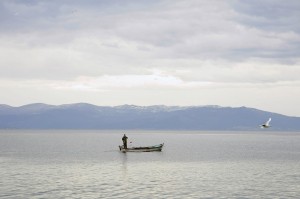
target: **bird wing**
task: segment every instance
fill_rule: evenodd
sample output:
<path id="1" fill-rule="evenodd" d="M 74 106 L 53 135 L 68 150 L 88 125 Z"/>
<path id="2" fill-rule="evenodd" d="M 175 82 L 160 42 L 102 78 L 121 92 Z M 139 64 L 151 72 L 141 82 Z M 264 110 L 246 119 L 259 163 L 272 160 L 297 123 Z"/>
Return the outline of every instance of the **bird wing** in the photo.
<path id="1" fill-rule="evenodd" d="M 271 118 L 269 118 L 269 119 L 266 123 L 267 127 L 268 126 L 271 120 Z"/>

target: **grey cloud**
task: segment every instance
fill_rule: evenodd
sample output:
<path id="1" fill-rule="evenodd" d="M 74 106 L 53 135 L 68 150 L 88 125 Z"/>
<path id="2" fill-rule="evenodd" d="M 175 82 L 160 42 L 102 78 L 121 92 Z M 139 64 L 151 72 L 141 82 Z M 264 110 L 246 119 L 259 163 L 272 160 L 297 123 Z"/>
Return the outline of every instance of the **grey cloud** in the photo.
<path id="1" fill-rule="evenodd" d="M 299 22 L 300 16 L 300 2 L 297 0 L 282 1 L 280 0 L 266 0 L 262 1 L 256 0 L 247 0 L 243 1 L 237 1 L 233 4 L 233 8 L 238 12 L 240 16 L 236 20 L 243 24 L 270 31 L 288 31 L 286 30 L 294 31 L 298 33 L 300 32 L 300 26 Z"/>
<path id="2" fill-rule="evenodd" d="M 207 61 L 212 60 L 225 60 L 232 63 L 245 62 L 254 59 L 260 59 L 262 63 L 275 63 L 295 64 L 299 63 L 300 49 L 299 44 L 300 36 L 297 31 L 299 24 L 294 22 L 300 17 L 295 11 L 298 5 L 297 1 L 289 1 L 292 5 L 282 5 L 289 3 L 280 1 L 138 1 L 102 1 L 90 0 L 86 1 L 72 0 L 58 1 L 0 1 L 0 14 L 1 18 L 0 31 L 1 41 L 11 41 L 3 46 L 2 52 L 7 53 L 8 56 L 2 55 L 1 68 L 8 68 L 7 72 L 0 75 L 14 76 L 14 74 L 34 76 L 69 78 L 81 75 L 94 75 L 128 73 L 144 73 L 150 68 L 163 68 L 165 60 L 172 60 L 168 68 L 175 68 L 178 59 Z M 187 66 L 192 70 L 199 67 L 198 63 Z M 23 63 L 16 63 L 13 57 L 19 56 Z M 4 48 L 12 48 L 15 52 L 11 54 Z M 17 72 L 8 70 L 10 68 L 19 68 Z M 278 17 L 273 21 L 274 15 Z M 45 74 L 45 70 L 51 71 Z"/>
<path id="3" fill-rule="evenodd" d="M 150 7 L 158 1 L 123 1 L 113 0 L 109 1 L 101 0 L 88 0 L 84 1 L 78 0 L 55 0 L 51 1 L 43 0 L 38 1 L 36 0 L 28 0 L 24 1 L 20 0 L 5 0 L 0 2 L 0 8 L 1 32 L 6 31 L 10 32 L 13 31 L 43 31 L 54 28 L 60 28 L 63 26 L 68 26 L 68 23 L 74 22 L 91 24 L 88 20 L 92 21 L 103 16 L 123 13 L 145 8 L 149 9 Z M 89 19 L 85 18 L 87 17 L 92 17 Z M 79 29 L 82 26 L 78 26 Z"/>

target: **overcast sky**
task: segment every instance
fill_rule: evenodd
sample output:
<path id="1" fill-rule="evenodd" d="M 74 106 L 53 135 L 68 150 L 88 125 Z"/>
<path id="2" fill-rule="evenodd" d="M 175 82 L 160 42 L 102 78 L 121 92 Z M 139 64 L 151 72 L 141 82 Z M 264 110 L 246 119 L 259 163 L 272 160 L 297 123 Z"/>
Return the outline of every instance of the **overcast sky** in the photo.
<path id="1" fill-rule="evenodd" d="M 15 106 L 38 102 L 56 105 L 81 102 L 110 106 L 126 104 L 145 105 L 159 104 L 188 106 L 193 105 L 215 105 L 236 107 L 245 106 L 292 116 L 300 116 L 300 0 L 208 0 L 189 0 L 185 1 L 167 0 L 158 1 L 154 0 L 50 0 L 1 0 L 0 8 L 0 103 Z"/>

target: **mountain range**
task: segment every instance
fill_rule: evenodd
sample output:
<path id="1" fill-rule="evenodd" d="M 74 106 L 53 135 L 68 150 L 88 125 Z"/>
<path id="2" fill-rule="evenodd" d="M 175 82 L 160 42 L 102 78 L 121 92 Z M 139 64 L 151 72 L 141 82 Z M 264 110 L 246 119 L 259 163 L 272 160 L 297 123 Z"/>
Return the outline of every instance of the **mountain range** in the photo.
<path id="1" fill-rule="evenodd" d="M 224 107 L 212 105 L 210 106 L 166 106 L 162 105 L 146 106 L 125 105 L 117 106 L 98 106 L 85 103 L 81 103 L 61 105 L 51 105 L 38 103 L 18 107 L 14 107 L 7 105 L 0 105 L 0 129 L 100 129 L 123 130 L 217 130 L 215 131 L 224 130 L 241 130 L 250 131 L 261 130 L 259 125 L 265 122 L 268 118 L 272 118 L 271 127 L 263 130 L 272 131 L 300 131 L 300 117 L 292 117 L 279 114 L 246 107 Z"/>

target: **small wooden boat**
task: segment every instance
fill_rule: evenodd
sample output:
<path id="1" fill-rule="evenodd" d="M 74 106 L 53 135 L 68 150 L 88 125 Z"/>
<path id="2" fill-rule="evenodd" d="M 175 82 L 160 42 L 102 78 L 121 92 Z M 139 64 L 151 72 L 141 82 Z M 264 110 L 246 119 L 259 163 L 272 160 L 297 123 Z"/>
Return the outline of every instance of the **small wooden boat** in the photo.
<path id="1" fill-rule="evenodd" d="M 129 152 L 148 152 L 161 151 L 164 145 L 164 143 L 161 144 L 152 146 L 144 147 L 133 147 L 125 149 L 124 146 L 119 146 L 120 151 L 124 153 Z"/>

